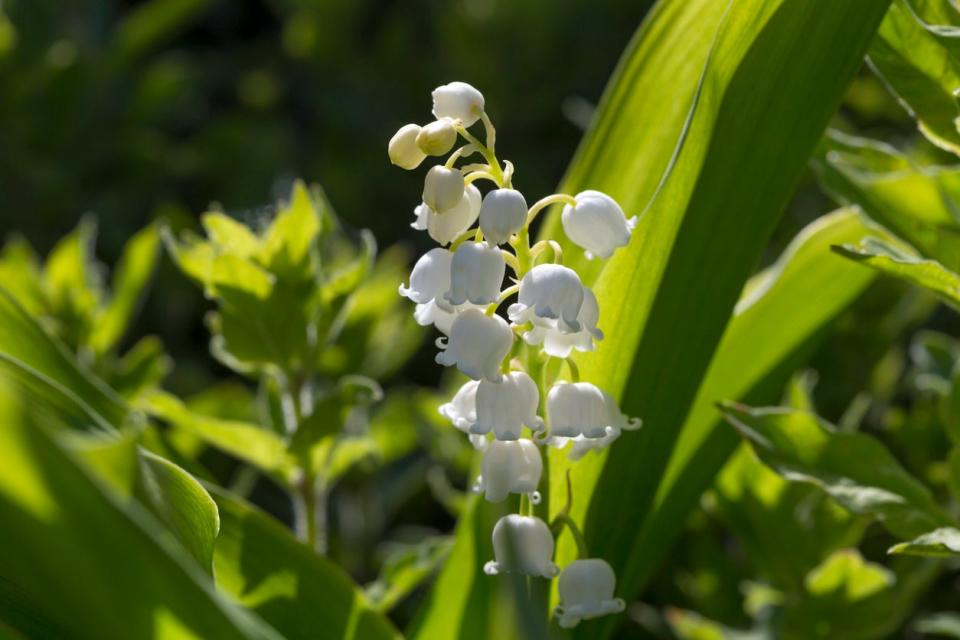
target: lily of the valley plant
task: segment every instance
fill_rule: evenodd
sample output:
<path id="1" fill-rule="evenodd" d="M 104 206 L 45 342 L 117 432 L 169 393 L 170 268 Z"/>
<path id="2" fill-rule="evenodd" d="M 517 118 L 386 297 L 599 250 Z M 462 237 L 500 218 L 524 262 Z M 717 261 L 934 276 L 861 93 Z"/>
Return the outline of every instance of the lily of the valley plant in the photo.
<path id="1" fill-rule="evenodd" d="M 494 126 L 485 111 L 483 94 L 464 82 L 454 82 L 437 88 L 432 95 L 435 121 L 423 126 L 408 123 L 389 141 L 389 160 L 404 169 L 415 169 L 429 156 L 448 156 L 446 161 L 429 169 L 412 227 L 426 231 L 440 246 L 420 257 L 400 294 L 416 303 L 415 320 L 439 329 L 437 363 L 456 367 L 470 379 L 440 411 L 485 454 L 476 488 L 490 502 L 501 502 L 511 493 L 520 494 L 520 513 L 500 518 L 492 533 L 495 556 L 484 568 L 487 574 L 512 573 L 559 579 L 560 603 L 554 614 L 562 627 L 573 627 L 582 620 L 624 610 L 623 600 L 614 596 L 616 579 L 611 566 L 601 558 L 587 558 L 582 535 L 571 519 L 562 514 L 550 525 L 532 515 L 543 466 L 539 445 L 569 448 L 571 460 L 611 444 L 625 430 L 637 430 L 640 421 L 623 415 L 611 395 L 587 381 L 581 381 L 571 352 L 592 350 L 603 337 L 597 300 L 575 271 L 563 265 L 560 245 L 552 240 L 530 244 L 530 226 L 540 212 L 551 205 L 563 204 L 562 221 L 565 234 L 591 258 L 604 259 L 629 242 L 637 218 L 627 219 L 616 201 L 599 191 L 549 195 L 528 207 L 526 197 L 513 187 L 514 165 L 496 158 Z M 581 557 L 561 570 L 553 563 L 554 537 L 566 525 L 578 544 Z M 479 122 L 485 130 L 484 143 L 468 130 Z M 477 184 L 493 184 L 483 195 Z M 503 317 L 497 313 L 513 297 Z M 510 284 L 504 287 L 509 268 Z"/>

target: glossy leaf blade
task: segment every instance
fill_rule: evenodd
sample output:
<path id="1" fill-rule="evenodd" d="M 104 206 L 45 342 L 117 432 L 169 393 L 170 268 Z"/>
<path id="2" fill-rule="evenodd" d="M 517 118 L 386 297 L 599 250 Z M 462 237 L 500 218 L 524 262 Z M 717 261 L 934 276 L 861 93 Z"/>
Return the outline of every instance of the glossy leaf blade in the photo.
<path id="1" fill-rule="evenodd" d="M 340 569 L 293 538 L 289 531 L 273 519 L 250 505 L 220 489 L 210 487 L 221 515 L 221 532 L 215 550 L 215 575 L 219 588 L 272 625 L 288 639 L 335 638 L 345 640 L 375 640 L 401 637 L 388 621 L 371 607 L 360 590 Z"/>

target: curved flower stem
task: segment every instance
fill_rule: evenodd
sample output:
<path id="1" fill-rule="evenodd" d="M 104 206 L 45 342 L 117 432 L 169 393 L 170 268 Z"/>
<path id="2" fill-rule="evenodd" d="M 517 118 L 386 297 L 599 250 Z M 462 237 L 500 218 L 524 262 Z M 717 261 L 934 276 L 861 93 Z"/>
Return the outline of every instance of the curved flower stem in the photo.
<path id="1" fill-rule="evenodd" d="M 515 294 L 519 291 L 519 285 L 513 285 L 508 287 L 501 292 L 499 300 L 499 304 L 501 304 L 507 299 L 511 296 Z"/>
<path id="2" fill-rule="evenodd" d="M 563 264 L 563 256 L 562 247 L 554 240 L 543 240 L 536 243 L 531 249 L 531 255 L 534 260 L 542 253 L 549 248 L 552 252 L 552 260 L 554 264 Z"/>
<path id="3" fill-rule="evenodd" d="M 499 179 L 491 173 L 487 171 L 475 171 L 465 177 L 464 182 L 466 186 L 480 179 L 486 179 L 500 186 L 500 179 Z"/>
<path id="4" fill-rule="evenodd" d="M 471 228 L 463 232 L 456 237 L 451 243 L 449 247 L 449 251 L 455 252 L 458 247 L 464 242 L 472 237 L 476 235 L 476 230 Z"/>
<path id="5" fill-rule="evenodd" d="M 565 525 L 573 537 L 577 547 L 578 553 L 578 558 L 584 559 L 589 557 L 589 552 L 583 535 L 576 523 L 568 514 L 560 513 L 554 519 L 551 528 L 557 536 Z"/>
<path id="6" fill-rule="evenodd" d="M 490 167 L 491 172 L 497 185 L 502 187 L 504 184 L 504 178 L 502 170 L 494 152 L 492 146 L 485 145 L 460 124 L 456 126 L 456 130 L 462 137 L 475 146 L 486 159 Z M 485 126 L 489 119 L 485 119 Z M 489 138 L 489 130 L 488 132 L 488 140 Z M 491 123 L 490 128 L 493 128 Z"/>
<path id="7" fill-rule="evenodd" d="M 515 275 L 519 278 L 519 274 L 520 266 L 519 262 L 516 256 L 508 251 L 502 250 L 501 252 L 506 263 L 513 271 Z"/>
<path id="8" fill-rule="evenodd" d="M 564 194 L 554 194 L 543 198 L 532 205 L 528 210 L 527 225 L 531 224 L 538 214 L 545 208 L 554 204 L 563 204 L 576 205 L 576 200 L 572 196 Z"/>
<path id="9" fill-rule="evenodd" d="M 572 357 L 568 357 L 564 359 L 564 361 L 568 368 L 572 381 L 576 383 L 580 381 L 580 374 L 579 369 Z"/>
<path id="10" fill-rule="evenodd" d="M 447 168 L 453 168 L 456 162 L 463 157 L 471 155 L 480 151 L 474 144 L 470 143 L 462 146 L 457 149 L 449 156 L 444 165 Z"/>

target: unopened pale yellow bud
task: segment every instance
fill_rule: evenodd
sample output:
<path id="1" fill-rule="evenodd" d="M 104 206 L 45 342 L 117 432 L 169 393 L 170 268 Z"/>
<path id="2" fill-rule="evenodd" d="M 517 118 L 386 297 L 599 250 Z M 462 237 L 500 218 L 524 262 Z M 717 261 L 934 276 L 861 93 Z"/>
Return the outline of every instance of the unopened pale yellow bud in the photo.
<path id="1" fill-rule="evenodd" d="M 397 132 L 391 139 L 388 146 L 388 152 L 391 163 L 407 170 L 417 168 L 427 155 L 417 146 L 417 138 L 421 131 L 421 127 L 415 124 L 408 124 L 401 128 Z"/>
<path id="2" fill-rule="evenodd" d="M 456 141 L 457 135 L 452 119 L 442 118 L 424 126 L 420 130 L 416 138 L 416 143 L 420 150 L 429 156 L 439 156 L 449 153 Z"/>

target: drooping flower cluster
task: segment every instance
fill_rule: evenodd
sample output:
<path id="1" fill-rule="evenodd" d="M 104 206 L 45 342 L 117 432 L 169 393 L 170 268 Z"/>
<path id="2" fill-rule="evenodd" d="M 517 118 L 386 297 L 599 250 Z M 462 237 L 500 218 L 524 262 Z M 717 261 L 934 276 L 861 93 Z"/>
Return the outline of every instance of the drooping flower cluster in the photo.
<path id="1" fill-rule="evenodd" d="M 452 82 L 433 91 L 433 122 L 425 125 L 407 124 L 394 135 L 387 148 L 392 163 L 408 170 L 418 167 L 428 156 L 450 156 L 428 170 L 412 227 L 427 232 L 440 246 L 421 256 L 400 293 L 416 304 L 415 318 L 422 326 L 432 325 L 444 335 L 437 340 L 437 363 L 456 368 L 470 378 L 439 411 L 483 453 L 482 473 L 475 487 L 490 502 L 501 502 L 511 494 L 521 494 L 520 512 L 498 520 L 492 534 L 495 559 L 483 567 L 489 575 L 512 572 L 549 578 L 559 575 L 560 603 L 555 612 L 559 625 L 570 628 L 582 620 L 624 610 L 624 602 L 613 595 L 616 581 L 612 568 L 602 559 L 586 558 L 585 543 L 574 521 L 563 514 L 551 526 L 532 514 L 543 465 L 539 446 L 570 447 L 568 457 L 574 460 L 611 444 L 624 431 L 639 428 L 639 421 L 623 415 L 613 397 L 590 382 L 581 381 L 571 353 L 592 351 L 603 335 L 597 298 L 574 270 L 562 265 L 562 249 L 554 240 L 530 244 L 530 225 L 540 212 L 553 204 L 562 204 L 561 222 L 566 236 L 590 258 L 606 259 L 629 242 L 637 218 L 627 219 L 619 205 L 606 194 L 590 190 L 575 195 L 553 194 L 528 206 L 525 196 L 513 187 L 513 164 L 496 159 L 494 126 L 485 111 L 484 95 L 464 82 Z M 560 571 L 553 561 L 554 536 L 566 525 L 577 542 L 581 557 Z M 484 143 L 468 129 L 480 121 L 486 134 Z M 549 366 L 550 357 L 565 361 L 566 367 Z M 490 183 L 492 187 L 483 195 L 475 183 Z M 502 317 L 497 311 L 515 296 Z M 570 380 L 556 379 L 565 369 Z M 465 161 L 478 154 L 481 162 Z M 504 287 L 509 268 L 511 285 Z"/>

